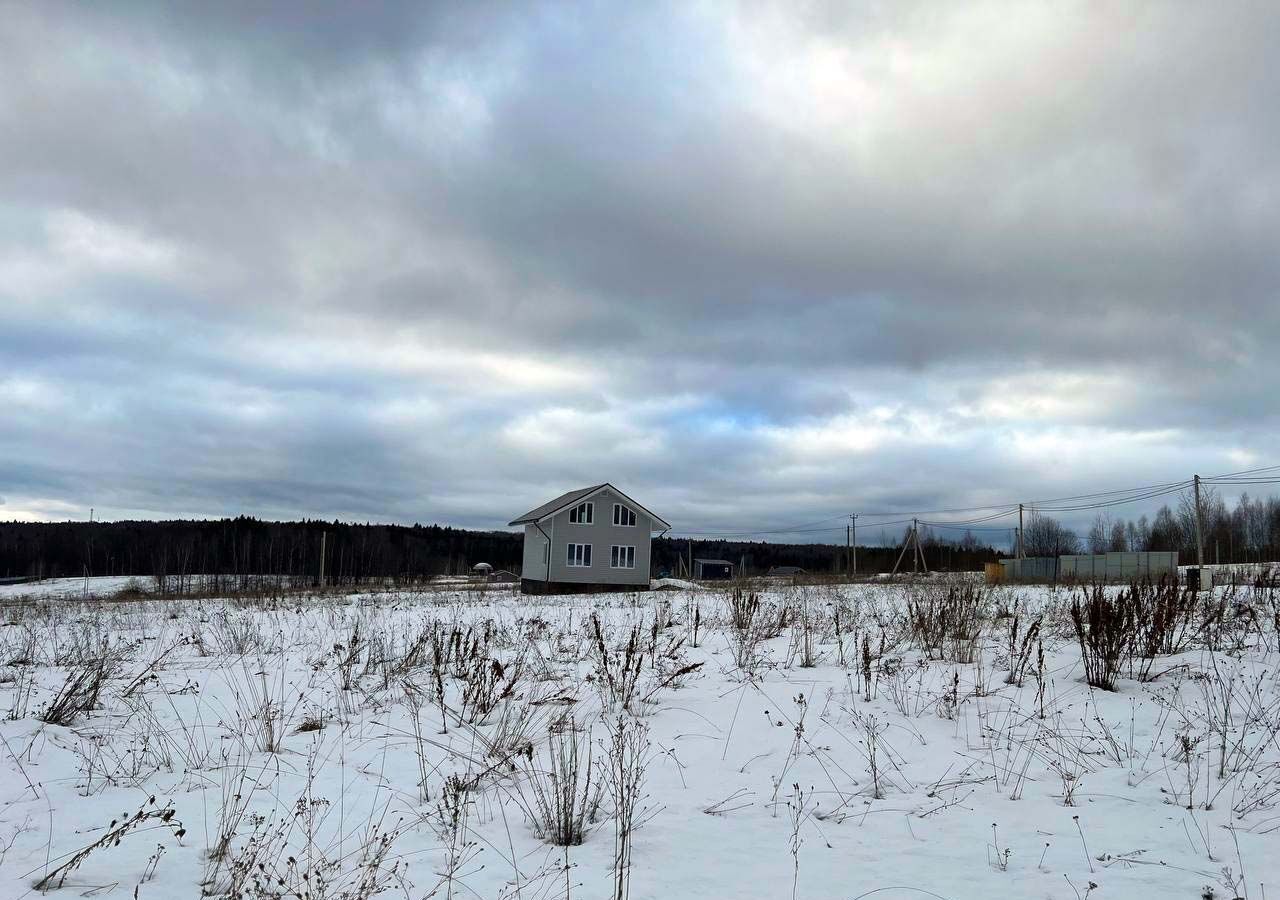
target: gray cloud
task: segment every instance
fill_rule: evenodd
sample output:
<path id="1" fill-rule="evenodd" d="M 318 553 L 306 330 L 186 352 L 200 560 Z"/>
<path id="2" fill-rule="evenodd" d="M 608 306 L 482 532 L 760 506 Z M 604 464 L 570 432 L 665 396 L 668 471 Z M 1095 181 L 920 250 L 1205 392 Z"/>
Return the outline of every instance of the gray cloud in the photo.
<path id="1" fill-rule="evenodd" d="M 1280 208 L 1275 47 L 1280 15 L 1264 5 L 1218 9 L 911 5 L 573 6 L 372 4 L 349 13 L 286 5 L 138 3 L 93 9 L 63 3 L 8 9 L 0 43 L 0 189 L 0 483 L 18 515 L 259 513 L 492 525 L 566 486 L 608 477 L 649 499 L 682 527 L 724 530 L 802 521 L 860 508 L 940 508 L 1135 484 L 1266 462 L 1280 430 L 1276 409 Z"/>

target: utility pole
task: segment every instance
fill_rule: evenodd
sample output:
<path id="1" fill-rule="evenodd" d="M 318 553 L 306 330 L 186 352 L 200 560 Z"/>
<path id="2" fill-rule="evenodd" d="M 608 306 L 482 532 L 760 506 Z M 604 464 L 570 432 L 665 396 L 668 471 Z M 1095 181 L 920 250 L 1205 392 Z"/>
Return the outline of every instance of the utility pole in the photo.
<path id="1" fill-rule="evenodd" d="M 1196 585 L 1197 590 L 1201 590 L 1205 581 L 1204 574 L 1204 550 L 1200 487 L 1200 475 L 1193 475 L 1195 514 L 1195 520 L 1197 551 L 1197 564 L 1200 570 L 1200 583 Z"/>
<path id="2" fill-rule="evenodd" d="M 929 570 L 918 535 L 918 519 L 912 519 L 912 526 L 907 532 L 901 552 L 890 574 L 891 576 L 895 576 L 908 550 L 912 550 L 913 566 L 913 574 L 918 574 L 921 565 L 927 575 Z"/>
<path id="3" fill-rule="evenodd" d="M 913 518 L 912 533 L 911 537 L 914 546 L 913 561 L 913 575 L 918 573 L 918 565 L 920 554 L 920 550 L 918 534 L 918 520 Z"/>
<path id="4" fill-rule="evenodd" d="M 1019 503 L 1018 506 L 1018 557 L 1019 559 L 1023 558 L 1023 504 Z"/>
<path id="5" fill-rule="evenodd" d="M 909 530 L 904 539 L 902 549 L 890 573 L 890 577 L 896 576 L 897 572 L 900 567 L 903 560 L 908 549 L 911 545 L 911 533 Z"/>
<path id="6" fill-rule="evenodd" d="M 857 567 L 856 523 L 857 514 L 850 515 L 851 523 L 852 570 L 851 574 L 856 577 Z"/>
<path id="7" fill-rule="evenodd" d="M 323 587 L 324 582 L 325 560 L 326 550 L 327 532 L 322 532 L 319 559 L 318 585 Z"/>

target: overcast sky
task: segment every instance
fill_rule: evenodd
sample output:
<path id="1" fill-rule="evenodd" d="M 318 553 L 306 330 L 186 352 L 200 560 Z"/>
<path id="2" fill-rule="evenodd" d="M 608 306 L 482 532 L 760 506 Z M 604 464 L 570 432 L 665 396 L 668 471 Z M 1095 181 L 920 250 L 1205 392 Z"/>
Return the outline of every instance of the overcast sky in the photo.
<path id="1" fill-rule="evenodd" d="M 1280 60 L 1280 6 L 1270 3 L 784 3 L 421 4 L 149 3 L 0 3 L 0 519 L 133 518 L 241 514 L 496 526 L 567 489 L 609 479 L 681 530 L 755 530 L 862 510 L 938 509 L 1127 487 L 1280 462 Z"/>

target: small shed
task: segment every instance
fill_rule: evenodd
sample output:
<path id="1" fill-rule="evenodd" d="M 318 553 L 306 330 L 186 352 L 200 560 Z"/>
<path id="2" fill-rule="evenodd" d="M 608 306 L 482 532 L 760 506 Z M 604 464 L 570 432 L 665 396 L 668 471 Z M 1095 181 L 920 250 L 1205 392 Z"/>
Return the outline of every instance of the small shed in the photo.
<path id="1" fill-rule="evenodd" d="M 734 566 L 731 562 L 719 559 L 694 559 L 694 580 L 727 580 L 733 577 Z"/>

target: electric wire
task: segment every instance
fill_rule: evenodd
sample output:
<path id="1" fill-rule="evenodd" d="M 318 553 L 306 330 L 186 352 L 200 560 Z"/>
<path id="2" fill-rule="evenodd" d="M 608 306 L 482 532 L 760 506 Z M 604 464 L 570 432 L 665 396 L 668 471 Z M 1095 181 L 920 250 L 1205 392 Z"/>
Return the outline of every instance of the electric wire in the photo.
<path id="1" fill-rule="evenodd" d="M 1110 508 L 1154 499 L 1185 490 L 1194 485 L 1194 478 L 1020 503 L 1007 503 L 931 510 L 860 512 L 855 517 L 866 527 L 882 528 L 915 522 L 933 528 L 1003 531 L 1003 527 L 978 527 L 983 523 L 1011 517 L 1021 510 L 1034 514 L 1090 511 Z M 731 531 L 682 531 L 678 536 L 693 538 L 741 538 L 780 535 L 832 533 L 844 530 L 844 526 L 815 527 L 854 516 L 847 512 L 799 525 Z M 1248 485 L 1280 483 L 1280 465 L 1271 465 L 1199 478 L 1202 485 Z M 953 515 L 963 513 L 983 513 L 967 519 L 943 522 L 922 518 L 934 515 Z M 891 519 L 891 521 L 869 521 L 877 519 Z"/>

